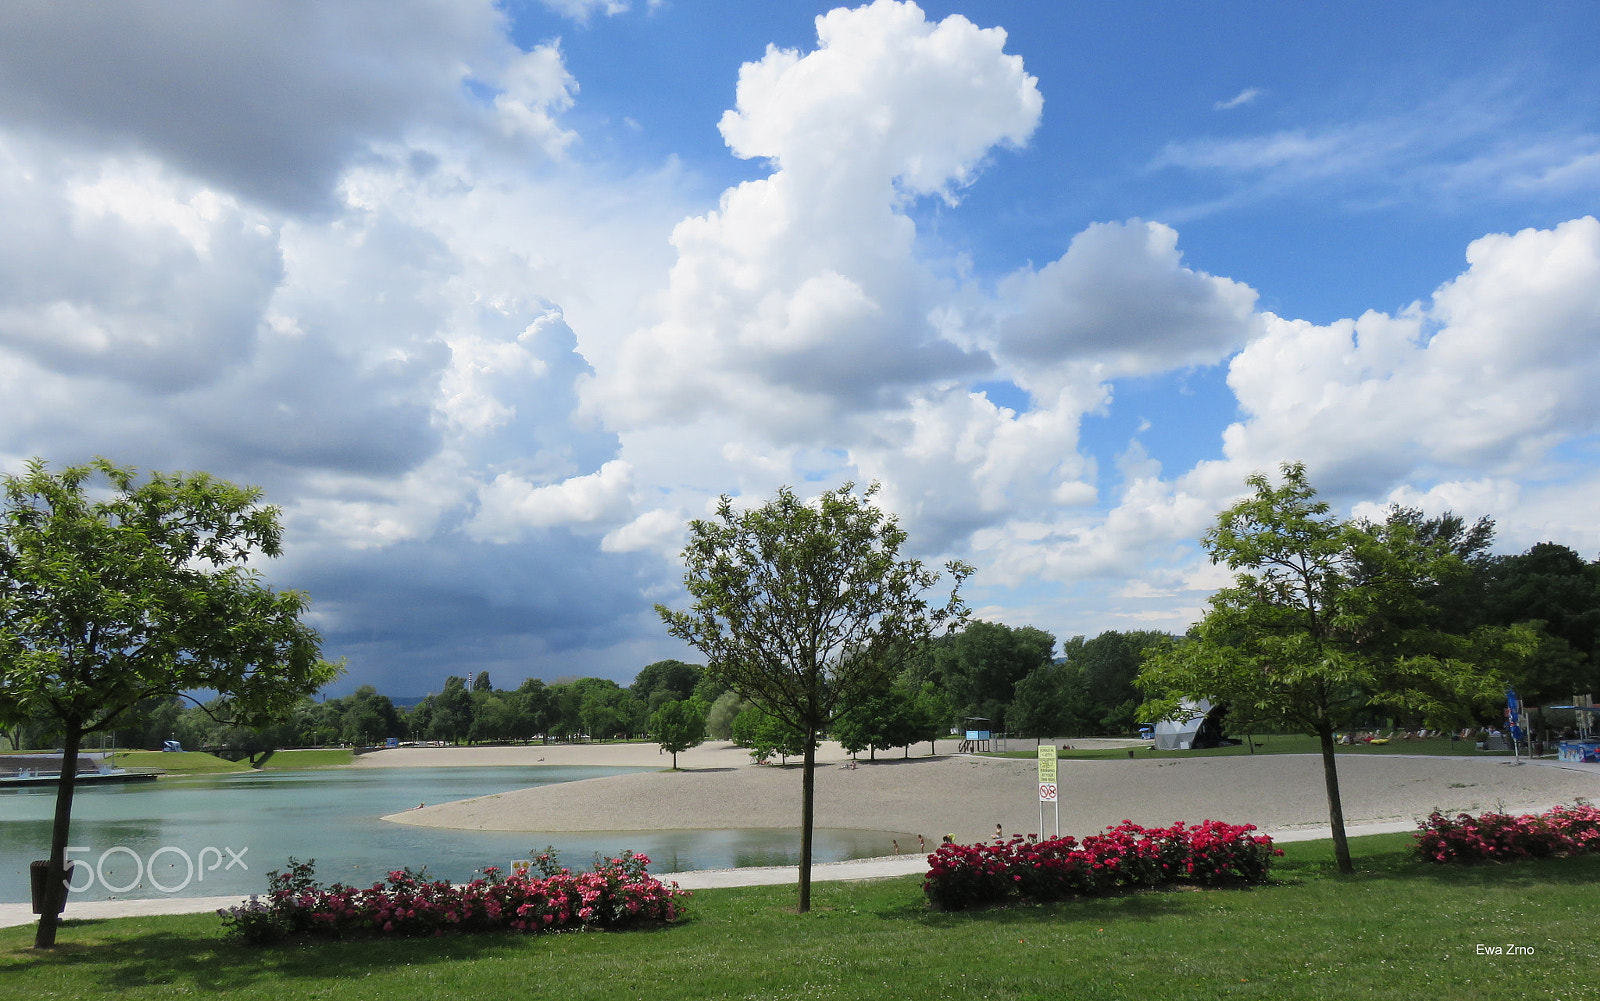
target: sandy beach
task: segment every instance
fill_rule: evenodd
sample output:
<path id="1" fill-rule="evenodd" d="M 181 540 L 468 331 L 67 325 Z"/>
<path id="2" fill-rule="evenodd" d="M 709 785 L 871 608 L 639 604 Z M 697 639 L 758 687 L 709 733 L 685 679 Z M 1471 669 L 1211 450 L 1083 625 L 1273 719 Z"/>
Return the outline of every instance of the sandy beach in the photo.
<path id="1" fill-rule="evenodd" d="M 528 764 L 592 764 L 664 769 L 515 791 L 410 810 L 383 819 L 413 826 L 539 832 L 796 827 L 798 822 L 801 769 L 752 765 L 746 752 L 718 742 L 679 755 L 680 772 L 667 771 L 671 760 L 650 744 L 533 746 L 524 748 L 405 748 L 362 755 L 357 767 Z M 1209 819 L 1252 824 L 1267 832 L 1305 831 L 1327 826 L 1327 814 L 1320 759 L 1314 755 L 1259 755 L 1236 757 L 1059 762 L 1061 831 L 1081 836 L 1126 819 L 1153 825 Z M 1008 834 L 1039 829 L 1035 762 L 959 755 L 888 756 L 847 769 L 838 745 L 824 745 L 817 777 L 817 826 L 921 834 L 931 843 L 946 833 L 965 843 L 990 837 L 999 823 Z M 1504 758 L 1341 756 L 1340 780 L 1347 825 L 1410 825 L 1436 808 L 1449 812 L 1530 811 L 1600 795 L 1600 771 L 1512 763 Z M 1047 811 L 1046 827 L 1053 832 L 1055 816 Z"/>

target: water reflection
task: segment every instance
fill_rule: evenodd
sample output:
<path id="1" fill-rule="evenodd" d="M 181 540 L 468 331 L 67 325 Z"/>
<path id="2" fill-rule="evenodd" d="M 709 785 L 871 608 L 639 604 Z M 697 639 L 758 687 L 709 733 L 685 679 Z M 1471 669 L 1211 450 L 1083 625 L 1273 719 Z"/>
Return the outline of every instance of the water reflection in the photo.
<path id="1" fill-rule="evenodd" d="M 512 859 L 526 858 L 549 844 L 560 850 L 563 864 L 586 869 L 594 854 L 615 855 L 626 848 L 650 856 L 655 874 L 703 869 L 796 864 L 800 840 L 795 830 L 520 833 L 442 830 L 385 823 L 376 818 L 419 805 L 643 769 L 533 766 L 507 768 L 348 769 L 244 773 L 164 779 L 155 783 L 80 788 L 76 793 L 70 845 L 86 848 L 73 856 L 91 867 L 75 876 L 74 885 L 93 884 L 72 899 L 162 896 L 163 888 L 181 887 L 178 897 L 264 892 L 266 871 L 283 867 L 288 857 L 317 859 L 318 879 L 366 885 L 399 867 L 426 868 L 431 876 L 464 882 L 485 864 L 506 867 Z M 28 901 L 27 863 L 47 855 L 54 789 L 0 790 L 0 902 Z M 887 854 L 894 832 L 816 830 L 814 856 L 819 863 Z"/>

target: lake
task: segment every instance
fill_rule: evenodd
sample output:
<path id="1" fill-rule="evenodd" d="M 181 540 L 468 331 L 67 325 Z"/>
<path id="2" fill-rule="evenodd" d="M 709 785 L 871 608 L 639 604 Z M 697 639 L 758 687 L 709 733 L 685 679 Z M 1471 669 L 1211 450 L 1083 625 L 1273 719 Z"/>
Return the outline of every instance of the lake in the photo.
<path id="1" fill-rule="evenodd" d="M 415 807 L 516 789 L 645 770 L 629 768 L 530 766 L 269 771 L 163 778 L 155 783 L 79 787 L 75 794 L 70 846 L 87 848 L 70 856 L 80 861 L 72 900 L 265 893 L 267 871 L 284 868 L 288 857 L 315 859 L 318 880 L 368 886 L 396 868 L 427 869 L 429 876 L 464 882 L 487 864 L 507 869 L 512 859 L 526 859 L 548 844 L 559 849 L 562 863 L 578 871 L 589 867 L 596 852 L 611 856 L 627 849 L 649 856 L 654 875 L 701 869 L 797 864 L 799 830 L 519 833 L 446 830 L 386 823 L 377 818 Z M 47 857 L 55 789 L 0 789 L 0 903 L 28 902 L 28 862 Z M 889 854 L 892 832 L 818 829 L 813 856 L 819 863 Z"/>

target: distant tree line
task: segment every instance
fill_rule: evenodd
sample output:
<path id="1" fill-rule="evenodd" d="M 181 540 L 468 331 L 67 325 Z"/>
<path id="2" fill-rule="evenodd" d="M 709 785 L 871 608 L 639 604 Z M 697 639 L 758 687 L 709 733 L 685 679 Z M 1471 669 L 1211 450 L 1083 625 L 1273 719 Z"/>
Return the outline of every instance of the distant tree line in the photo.
<path id="1" fill-rule="evenodd" d="M 582 739 L 627 739 L 649 735 L 651 715 L 667 703 L 694 699 L 707 708 L 722 694 L 722 687 L 704 678 L 701 667 L 671 660 L 648 664 L 626 689 L 612 680 L 591 677 L 551 684 L 532 677 L 510 691 L 495 688 L 488 673 L 446 677 L 442 689 L 409 706 L 401 706 L 369 684 L 344 697 L 302 700 L 284 722 L 257 730 L 231 725 L 213 718 L 210 707 L 175 698 L 152 700 L 136 706 L 106 740 L 118 746 L 159 748 L 165 740 L 179 740 L 186 749 L 209 749 L 244 755 L 282 747 L 378 744 L 391 737 L 403 740 L 470 744 Z M 52 747 L 56 734 L 48 722 L 30 720 L 8 730 L 5 737 L 13 748 Z"/>
<path id="2" fill-rule="evenodd" d="M 212 719 L 206 708 L 173 697 L 139 704 L 106 740 L 122 747 L 159 747 L 165 739 L 240 756 L 288 746 L 373 745 L 388 738 L 456 744 L 653 738 L 652 717 L 668 703 L 695 702 L 710 739 L 728 740 L 766 755 L 799 755 L 798 739 L 710 678 L 699 665 L 668 659 L 645 666 L 630 685 L 593 677 L 550 683 L 530 677 L 511 690 L 495 688 L 487 672 L 446 678 L 441 689 L 410 706 L 400 706 L 368 684 L 343 697 L 302 700 L 288 720 L 260 731 Z M 1133 684 L 1146 655 L 1175 638 L 1156 631 L 1105 632 L 1091 639 L 1079 635 L 1061 644 L 1046 630 L 974 620 L 960 631 L 934 639 L 888 687 L 845 714 L 831 734 L 851 752 L 870 754 L 943 739 L 970 726 L 1035 738 L 1131 734 L 1142 697 Z M 1529 706 L 1561 704 L 1573 696 L 1600 690 L 1600 562 L 1587 562 L 1572 548 L 1548 541 L 1515 555 L 1489 555 L 1494 525 L 1488 518 L 1469 525 L 1451 514 L 1429 520 L 1415 510 L 1399 508 L 1388 517 L 1407 522 L 1420 534 L 1445 540 L 1471 571 L 1443 585 L 1432 601 L 1441 629 L 1464 634 L 1479 626 L 1531 625 L 1540 644 L 1511 680 Z M 48 720 L 28 720 L 5 731 L 4 742 L 13 749 L 55 746 L 57 736 Z M 1481 722 L 1492 721 L 1497 708 L 1484 705 Z M 1387 714 L 1375 708 L 1371 725 L 1383 725 Z"/>

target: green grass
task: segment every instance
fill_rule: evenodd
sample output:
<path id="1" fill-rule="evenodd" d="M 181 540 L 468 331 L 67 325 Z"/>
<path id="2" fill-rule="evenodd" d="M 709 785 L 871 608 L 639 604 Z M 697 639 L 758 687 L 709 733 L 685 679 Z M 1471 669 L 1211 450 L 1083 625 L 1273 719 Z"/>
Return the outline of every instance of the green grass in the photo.
<path id="1" fill-rule="evenodd" d="M 208 753 L 193 751 L 170 752 L 156 751 L 122 751 L 116 753 L 114 760 L 116 766 L 132 770 L 159 769 L 174 774 L 197 774 L 248 771 L 251 767 L 247 761 L 231 762 Z"/>
<path id="2" fill-rule="evenodd" d="M 404 941 L 348 941 L 261 950 L 227 945 L 212 915 L 65 923 L 55 953 L 33 954 L 30 928 L 0 930 L 0 997 L 163 999 L 187 994 L 246 999 L 550 998 L 583 999 L 821 998 L 916 999 L 959 998 L 1176 1001 L 1225 998 L 1296 999 L 1582 999 L 1600 996 L 1592 982 L 1600 963 L 1600 944 L 1592 930 L 1600 857 L 1465 868 L 1426 866 L 1408 859 L 1406 834 L 1353 839 L 1359 872 L 1350 878 L 1333 875 L 1328 842 L 1288 845 L 1274 885 L 1252 889 L 1188 890 L 950 914 L 927 911 L 917 877 L 852 884 L 817 884 L 811 914 L 795 915 L 792 886 L 704 891 L 692 898 L 690 919 L 678 926 L 645 931 L 526 937 L 507 934 Z M 1479 956 L 1479 945 L 1531 947 L 1534 955 Z"/>
<path id="3" fill-rule="evenodd" d="M 258 762 L 258 766 L 265 769 L 294 769 L 317 768 L 343 766 L 351 764 L 355 756 L 353 751 L 348 748 L 281 750 L 271 752 Z"/>
<path id="4" fill-rule="evenodd" d="M 254 767 L 246 758 L 235 763 L 205 752 L 118 751 L 113 762 L 118 766 L 132 770 L 158 769 L 174 775 L 219 773 L 248 771 L 255 767 L 267 769 L 298 769 L 342 766 L 351 764 L 355 754 L 348 748 L 280 750 L 267 753 Z"/>
<path id="5" fill-rule="evenodd" d="M 1356 744 L 1336 747 L 1340 755 L 1434 755 L 1460 757 L 1511 757 L 1511 751 L 1495 752 L 1477 751 L 1472 741 L 1451 741 L 1445 737 L 1398 741 L 1383 745 Z M 1255 736 L 1255 754 L 1282 754 L 1287 753 L 1320 754 L 1318 738 L 1307 735 L 1293 734 Z M 1148 743 L 1132 749 L 1136 758 L 1181 758 L 1223 756 L 1246 756 L 1252 753 L 1246 745 L 1190 750 L 1159 750 Z M 1129 748 L 1059 750 L 1058 757 L 1064 760 L 1127 760 Z M 1035 750 L 998 752 L 992 756 L 1033 759 L 1037 756 Z M 1073 744 L 1072 738 L 1057 739 L 1058 747 Z"/>

